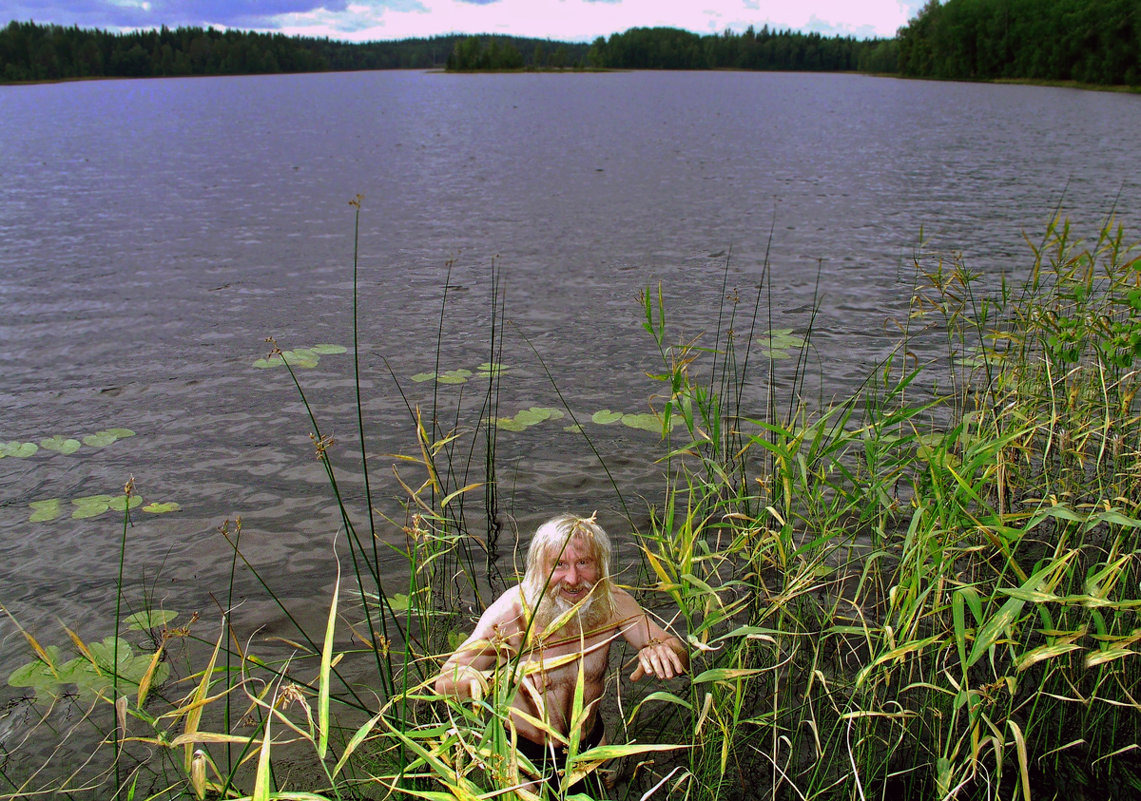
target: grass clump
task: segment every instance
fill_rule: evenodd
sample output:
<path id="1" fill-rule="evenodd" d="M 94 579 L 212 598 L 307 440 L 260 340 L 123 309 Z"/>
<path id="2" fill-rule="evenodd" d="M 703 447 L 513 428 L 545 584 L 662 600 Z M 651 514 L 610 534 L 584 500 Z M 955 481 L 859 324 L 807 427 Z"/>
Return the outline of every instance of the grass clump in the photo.
<path id="1" fill-rule="evenodd" d="M 896 348 L 850 396 L 815 406 L 800 392 L 811 365 L 812 331 L 773 327 L 765 282 L 751 300 L 726 290 L 710 343 L 672 329 L 662 291 L 643 293 L 644 327 L 660 359 L 650 411 L 629 423 L 619 412 L 578 413 L 553 383 L 562 408 L 535 406 L 509 417 L 499 413 L 501 368 L 465 375 L 463 402 L 445 412 L 441 366 L 412 380 L 435 378 L 427 413 L 408 402 L 415 447 L 393 469 L 406 499 L 403 520 L 387 519 L 373 508 L 363 421 L 358 428 L 365 506 L 345 498 L 315 411 L 307 402 L 314 446 L 341 512 L 340 561 L 352 570 L 335 588 L 321 632 L 308 632 L 264 581 L 298 631 L 287 657 L 272 659 L 239 637 L 230 617 L 163 681 L 174 635 L 157 634 L 150 661 L 130 652 L 131 680 L 96 691 L 83 720 L 106 731 L 113 747 L 95 778 L 64 777 L 71 785 L 217 798 L 534 798 L 566 795 L 537 781 L 541 769 L 516 754 L 508 711 L 518 683 L 513 670 L 492 671 L 483 697 L 463 702 L 439 698 L 431 689 L 439 664 L 463 638 L 465 608 L 481 609 L 498 586 L 499 493 L 495 454 L 498 435 L 566 416 L 569 433 L 598 453 L 582 420 L 651 429 L 659 436 L 662 488 L 643 509 L 626 509 L 642 559 L 635 589 L 676 617 L 693 654 L 690 679 L 636 693 L 618 678 L 610 692 L 610 745 L 581 752 L 573 742 L 565 772 L 572 779 L 603 768 L 617 775 L 612 797 L 824 799 L 884 797 L 973 798 L 1127 797 L 1141 792 L 1138 529 L 1141 473 L 1141 417 L 1136 399 L 1141 351 L 1141 261 L 1118 227 L 1106 226 L 1092 243 L 1075 242 L 1069 224 L 1058 219 L 1030 252 L 1025 281 L 989 287 L 960 260 L 916 257 L 913 299 Z M 503 301 L 494 270 L 486 367 L 502 365 Z M 43 682 L 58 678 L 63 656 L 29 637 Z M 45 778 L 19 779 L 2 767 L 12 796 L 49 789 Z M 394 586 L 380 553 L 398 558 L 406 584 Z M 239 525 L 226 525 L 235 566 L 243 560 Z M 309 765 L 301 785 L 287 775 L 287 764 Z M 766 380 L 760 398 L 750 382 L 759 365 Z M 359 390 L 359 346 L 354 326 L 353 362 Z M 280 358 L 304 397 L 292 360 Z M 95 670 L 108 666 L 87 647 Z"/>

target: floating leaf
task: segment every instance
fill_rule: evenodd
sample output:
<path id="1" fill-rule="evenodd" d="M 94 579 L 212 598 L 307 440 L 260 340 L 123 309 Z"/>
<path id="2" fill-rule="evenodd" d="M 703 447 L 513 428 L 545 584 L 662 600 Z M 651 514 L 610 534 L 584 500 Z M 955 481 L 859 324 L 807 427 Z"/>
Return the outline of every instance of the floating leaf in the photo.
<path id="1" fill-rule="evenodd" d="M 315 345 L 308 350 L 310 350 L 323 356 L 329 356 L 338 353 L 347 353 L 349 349 L 342 345 L 331 345 L 327 343 L 324 343 L 320 345 Z"/>
<path id="2" fill-rule="evenodd" d="M 456 369 L 440 374 L 436 377 L 438 382 L 444 384 L 456 384 L 465 383 L 472 374 L 471 370 L 461 369 Z"/>
<path id="3" fill-rule="evenodd" d="M 412 376 L 411 380 L 418 383 L 427 381 L 432 380 L 436 378 L 436 373 L 432 372 L 430 373 L 419 373 Z"/>
<path id="4" fill-rule="evenodd" d="M 509 418 L 502 417 L 498 418 L 495 418 L 494 422 L 497 428 L 508 431 L 512 431 L 516 432 L 525 430 L 526 426 L 518 421 L 514 418 Z"/>
<path id="5" fill-rule="evenodd" d="M 29 522 L 43 522 L 52 520 L 58 517 L 61 513 L 61 502 L 59 498 L 31 502 L 28 506 L 34 510 L 29 518 Z"/>
<path id="6" fill-rule="evenodd" d="M 180 504 L 173 502 L 154 502 L 142 507 L 142 511 L 154 514 L 162 514 L 179 511 L 181 508 Z"/>
<path id="7" fill-rule="evenodd" d="M 454 651 L 467 640 L 468 635 L 463 632 L 453 630 L 448 632 L 448 640 L 450 648 Z"/>
<path id="8" fill-rule="evenodd" d="M 292 367 L 307 368 L 305 369 L 316 367 L 319 361 L 319 356 L 310 349 L 295 349 L 281 352 L 281 358 L 285 361 Z"/>
<path id="9" fill-rule="evenodd" d="M 59 452 L 66 455 L 73 453 L 81 447 L 81 443 L 77 440 L 72 438 L 66 438 L 60 435 L 56 435 L 50 438 L 40 441 L 40 446 L 45 449 Z"/>
<path id="10" fill-rule="evenodd" d="M 118 440 L 118 437 L 108 431 L 103 431 L 84 436 L 82 440 L 83 444 L 92 447 L 100 448 L 109 445 Z"/>
<path id="11" fill-rule="evenodd" d="M 275 355 L 268 358 L 259 359 L 252 363 L 252 366 L 259 369 L 265 369 L 285 364 L 279 355 Z"/>
<path id="12" fill-rule="evenodd" d="M 72 517 L 75 519 L 84 519 L 94 517 L 103 514 L 109 510 L 109 505 L 113 498 L 109 495 L 96 495 L 73 499 L 72 502 L 77 508 L 73 511 Z"/>
<path id="13" fill-rule="evenodd" d="M 131 615 L 124 620 L 130 630 L 148 630 L 165 626 L 178 616 L 178 612 L 172 610 L 154 609 L 149 609 Z"/>
<path id="14" fill-rule="evenodd" d="M 772 329 L 761 334 L 757 340 L 761 346 L 763 355 L 772 359 L 780 359 L 791 358 L 790 350 L 798 349 L 804 346 L 804 340 L 802 336 L 792 334 L 792 328 L 783 328 L 779 329 Z"/>
<path id="15" fill-rule="evenodd" d="M 565 416 L 561 410 L 547 407 L 531 407 L 518 413 L 510 418 L 496 418 L 494 422 L 500 428 L 512 431 L 520 431 L 549 419 L 556 420 Z"/>
<path id="16" fill-rule="evenodd" d="M 107 504 L 109 509 L 122 512 L 129 508 L 133 509 L 142 504 L 143 499 L 136 495 L 127 496 L 125 495 L 120 495 L 112 498 Z"/>
<path id="17" fill-rule="evenodd" d="M 593 423 L 604 425 L 611 424 L 622 420 L 623 416 L 622 412 L 614 412 L 610 410 L 601 410 L 594 413 L 591 418 Z"/>
<path id="18" fill-rule="evenodd" d="M 124 428 L 111 428 L 99 433 L 104 433 L 111 434 L 120 439 L 128 438 L 136 435 L 136 432 L 130 429 Z"/>
<path id="19" fill-rule="evenodd" d="M 661 433 L 662 424 L 659 418 L 651 414 L 645 413 L 643 414 L 626 414 L 622 415 L 621 422 L 625 425 L 632 428 L 643 430 L 653 433 Z"/>
<path id="20" fill-rule="evenodd" d="M 15 687 L 27 687 L 50 694 L 60 684 L 57 674 L 60 661 L 60 650 L 58 646 L 50 645 L 44 649 L 53 666 L 57 666 L 55 671 L 46 663 L 40 659 L 36 659 L 14 670 L 8 677 L 8 685 Z"/>
<path id="21" fill-rule="evenodd" d="M 8 456 L 16 458 L 26 458 L 35 454 L 40 449 L 35 443 L 27 442 L 12 441 L 0 444 L 0 457 Z"/>
<path id="22" fill-rule="evenodd" d="M 388 603 L 391 610 L 395 612 L 408 610 L 410 603 L 409 597 L 407 595 L 396 593 L 387 596 Z"/>
<path id="23" fill-rule="evenodd" d="M 504 372 L 510 369 L 510 368 L 498 363 L 485 362 L 478 365 L 476 369 L 480 373 L 481 377 L 499 377 Z"/>

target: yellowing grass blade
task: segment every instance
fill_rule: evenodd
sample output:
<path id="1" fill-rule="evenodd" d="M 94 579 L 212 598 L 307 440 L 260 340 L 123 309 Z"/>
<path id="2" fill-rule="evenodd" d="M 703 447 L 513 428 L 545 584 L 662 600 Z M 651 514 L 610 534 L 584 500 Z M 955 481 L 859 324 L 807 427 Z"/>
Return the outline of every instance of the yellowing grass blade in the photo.
<path id="1" fill-rule="evenodd" d="M 331 773 L 331 777 L 335 779 L 338 774 L 352 754 L 356 749 L 372 731 L 383 714 L 382 710 L 358 729 L 350 739 L 345 748 L 340 758 Z"/>
<path id="2" fill-rule="evenodd" d="M 333 644 L 339 595 L 341 572 L 338 559 L 334 592 L 330 607 L 320 663 L 318 702 L 318 716 L 319 738 L 317 749 L 318 758 L 323 760 L 327 754 L 329 727 L 330 683 Z"/>
<path id="3" fill-rule="evenodd" d="M 251 801 L 269 801 L 270 795 L 269 789 L 270 773 L 270 726 L 273 715 L 271 711 L 266 714 L 264 732 L 260 750 Z"/>
<path id="4" fill-rule="evenodd" d="M 1015 740 L 1020 772 L 1022 793 L 1024 801 L 1031 801 L 1031 797 L 1028 770 L 1028 758 L 1026 744 L 1020 727 L 1012 720 L 1008 719 L 1007 722 L 1013 732 Z"/>
<path id="5" fill-rule="evenodd" d="M 154 674 L 160 662 L 165 645 L 165 643 L 161 643 L 153 655 L 146 671 L 140 680 L 138 688 L 137 699 L 137 705 L 141 710 L 146 700 Z"/>
<path id="6" fill-rule="evenodd" d="M 193 697 L 191 704 L 191 709 L 187 715 L 183 734 L 193 734 L 197 732 L 200 723 L 212 676 L 220 648 L 225 635 L 225 631 L 223 626 L 211 657 Z M 192 767 L 193 746 L 190 742 L 186 744 L 185 749 L 184 769 L 189 774 Z"/>

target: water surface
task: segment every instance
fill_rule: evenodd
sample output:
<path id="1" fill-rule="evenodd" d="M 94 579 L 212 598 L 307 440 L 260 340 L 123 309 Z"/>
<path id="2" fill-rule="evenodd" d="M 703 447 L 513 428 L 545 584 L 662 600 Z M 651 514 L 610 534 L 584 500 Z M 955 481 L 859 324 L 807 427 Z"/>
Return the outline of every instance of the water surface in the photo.
<path id="1" fill-rule="evenodd" d="M 29 523 L 31 501 L 117 492 L 131 474 L 146 501 L 177 501 L 183 511 L 161 517 L 135 512 L 128 536 L 128 595 L 214 615 L 229 573 L 229 549 L 215 529 L 240 514 L 249 555 L 284 597 L 318 613 L 332 584 L 332 540 L 339 524 L 308 437 L 312 428 L 284 371 L 253 369 L 272 334 L 286 347 L 351 342 L 352 197 L 364 194 L 360 236 L 362 361 L 371 453 L 411 452 L 414 444 L 408 409 L 387 371 L 391 366 L 414 405 L 430 403 L 432 386 L 407 379 L 434 366 L 442 287 L 452 277 L 439 357 L 445 370 L 487 362 L 492 264 L 501 272 L 506 321 L 501 413 L 561 403 L 525 337 L 542 356 L 576 415 L 608 408 L 641 413 L 657 388 L 643 373 L 657 369 L 651 341 L 639 329 L 638 291 L 662 281 L 677 338 L 714 330 L 727 262 L 728 285 L 749 299 L 769 259 L 773 327 L 804 329 L 819 281 L 817 332 L 807 385 L 823 398 L 851 387 L 895 342 L 888 321 L 906 309 L 920 233 L 931 252 L 958 253 L 992 280 L 1030 265 L 1024 234 L 1036 240 L 1058 207 L 1090 233 L 1111 211 L 1136 235 L 1141 219 L 1136 153 L 1141 151 L 1141 97 L 1048 88 L 912 82 L 847 75 L 720 73 L 462 75 L 398 72 L 94 82 L 0 88 L 0 441 L 78 436 L 117 426 L 138 434 L 107 447 L 0 460 L 0 601 L 48 641 L 62 641 L 55 618 L 102 637 L 111 617 L 121 527 L 114 516 Z M 536 522 L 565 508 L 599 511 L 606 524 L 620 528 L 619 503 L 590 451 L 561 421 L 498 438 L 505 512 L 526 534 Z M 324 429 L 342 443 L 334 455 L 356 504 L 350 356 L 330 355 L 300 374 Z M 658 492 L 655 437 L 632 429 L 592 427 L 590 431 L 630 501 Z M 239 575 L 245 629 L 281 624 L 251 577 Z M 397 515 L 400 495 L 386 459 L 377 458 L 378 509 Z M 25 658 L 10 622 L 4 620 L 0 675 Z"/>

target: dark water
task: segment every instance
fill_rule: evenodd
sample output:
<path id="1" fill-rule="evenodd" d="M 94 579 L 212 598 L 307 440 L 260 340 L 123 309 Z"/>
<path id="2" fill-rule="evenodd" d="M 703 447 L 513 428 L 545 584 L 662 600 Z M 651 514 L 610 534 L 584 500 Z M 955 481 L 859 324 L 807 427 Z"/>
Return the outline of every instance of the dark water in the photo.
<path id="1" fill-rule="evenodd" d="M 657 387 L 643 373 L 657 368 L 649 338 L 639 330 L 638 290 L 662 281 L 677 336 L 714 330 L 726 255 L 729 285 L 749 294 L 770 251 L 773 327 L 804 328 L 820 270 L 820 308 L 809 383 L 826 397 L 860 379 L 895 341 L 883 322 L 906 309 L 912 252 L 922 231 L 932 250 L 963 253 L 971 266 L 989 275 L 1016 273 L 1030 263 L 1023 232 L 1036 240 L 1059 205 L 1089 233 L 1112 209 L 1134 235 L 1141 229 L 1141 97 L 1044 88 L 908 82 L 855 76 L 728 73 L 450 76 L 409 72 L 77 83 L 0 89 L 0 441 L 74 437 L 120 426 L 138 434 L 103 448 L 0 459 L 0 602 L 48 642 L 64 642 L 56 617 L 93 637 L 105 635 L 112 611 L 121 527 L 115 514 L 71 520 L 71 498 L 118 491 L 131 474 L 146 501 L 176 501 L 183 510 L 163 517 L 136 511 L 128 535 L 126 584 L 133 599 L 147 594 L 170 608 L 216 614 L 208 593 L 224 596 L 230 551 L 215 529 L 227 518 L 242 516 L 247 553 L 284 597 L 319 611 L 328 600 L 337 517 L 307 436 L 312 429 L 284 371 L 253 369 L 271 334 L 285 347 L 351 343 L 352 196 L 364 194 L 360 238 L 363 397 L 371 453 L 413 452 L 413 427 L 383 361 L 400 377 L 412 404 L 429 403 L 432 385 L 407 379 L 434 366 L 441 293 L 453 265 L 441 352 L 444 370 L 487 362 L 492 264 L 502 272 L 506 321 L 500 413 L 561 404 L 523 334 L 542 355 L 576 415 L 611 409 L 640 413 Z M 604 521 L 618 528 L 618 504 L 592 453 L 562 420 L 498 438 L 505 506 L 523 531 L 562 508 L 599 509 Z M 300 374 L 324 429 L 341 441 L 334 455 L 350 497 L 360 498 L 352 458 L 355 424 L 349 355 L 328 355 Z M 629 500 L 655 491 L 656 438 L 628 427 L 589 428 Z M 242 623 L 247 629 L 281 622 L 244 573 Z M 27 656 L 10 621 L 0 619 L 0 676 Z M 390 459 L 376 458 L 379 509 L 399 514 Z M 65 513 L 51 522 L 29 522 L 29 502 L 60 497 Z M 475 383 L 462 399 L 468 422 L 479 417 Z M 443 387 L 444 407 L 455 408 L 460 387 Z"/>

